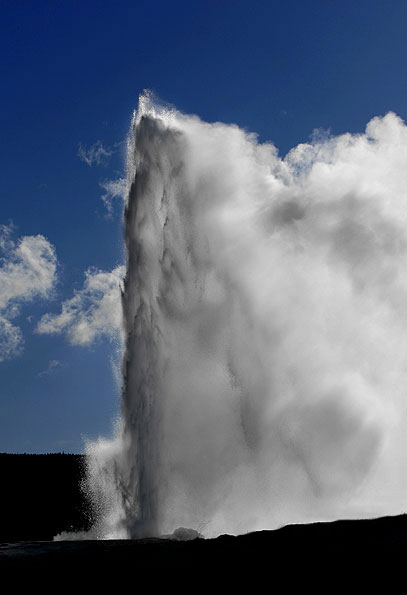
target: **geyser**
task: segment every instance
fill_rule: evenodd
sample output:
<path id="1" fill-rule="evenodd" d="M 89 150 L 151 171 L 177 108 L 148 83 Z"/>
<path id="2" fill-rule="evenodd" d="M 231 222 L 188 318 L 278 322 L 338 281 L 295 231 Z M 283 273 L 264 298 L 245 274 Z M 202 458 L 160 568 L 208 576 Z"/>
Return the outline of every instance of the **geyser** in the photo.
<path id="1" fill-rule="evenodd" d="M 123 381 L 122 418 L 114 441 L 100 440 L 89 447 L 89 490 L 100 512 L 96 531 L 100 537 L 134 537 L 172 533 L 178 526 L 189 527 L 209 536 L 271 528 L 290 522 L 401 512 L 406 489 L 405 408 L 406 365 L 407 131 L 403 122 L 393 113 L 370 121 L 365 134 L 323 138 L 296 147 L 282 160 L 272 144 L 258 144 L 255 136 L 231 125 L 210 124 L 159 105 L 148 94 L 144 94 L 134 115 L 128 145 L 128 190 L 124 215 L 127 270 L 123 290 Z"/>

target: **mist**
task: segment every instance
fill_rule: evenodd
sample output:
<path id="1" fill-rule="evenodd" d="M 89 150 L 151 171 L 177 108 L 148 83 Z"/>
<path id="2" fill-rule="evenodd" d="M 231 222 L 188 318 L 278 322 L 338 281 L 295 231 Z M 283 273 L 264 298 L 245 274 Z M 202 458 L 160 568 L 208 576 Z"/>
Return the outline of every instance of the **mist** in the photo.
<path id="1" fill-rule="evenodd" d="M 182 525 L 208 536 L 276 528 L 287 523 L 396 514 L 404 510 L 407 485 L 406 461 L 407 289 L 406 264 L 407 242 L 407 131 L 404 122 L 393 113 L 370 120 L 363 135 L 315 136 L 313 142 L 296 146 L 282 159 L 272 144 L 259 144 L 256 136 L 234 125 L 210 124 L 161 105 L 145 92 L 133 117 L 127 151 L 127 188 L 124 221 L 124 238 L 127 258 L 122 300 L 123 320 L 122 405 L 114 439 L 88 444 L 88 491 L 100 516 L 94 531 L 101 538 L 128 538 L 169 534 Z"/>

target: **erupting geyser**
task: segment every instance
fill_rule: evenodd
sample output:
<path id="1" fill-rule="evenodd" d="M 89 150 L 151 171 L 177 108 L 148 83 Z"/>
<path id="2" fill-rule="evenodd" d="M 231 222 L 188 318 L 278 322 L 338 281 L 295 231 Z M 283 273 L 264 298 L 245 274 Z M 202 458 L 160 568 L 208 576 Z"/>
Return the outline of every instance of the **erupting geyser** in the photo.
<path id="1" fill-rule="evenodd" d="M 234 126 L 207 123 L 159 106 L 145 93 L 133 118 L 128 150 L 128 193 L 125 210 L 126 276 L 122 295 L 124 339 L 122 421 L 114 442 L 100 441 L 89 447 L 89 488 L 101 514 L 95 531 L 102 537 L 132 537 L 170 533 L 180 526 L 193 528 L 208 536 L 272 528 L 288 522 L 401 512 L 406 491 L 406 429 L 405 408 L 407 325 L 407 129 L 395 114 L 371 120 L 364 134 L 327 137 L 296 147 L 282 160 L 272 144 L 257 144 L 256 137 Z"/>

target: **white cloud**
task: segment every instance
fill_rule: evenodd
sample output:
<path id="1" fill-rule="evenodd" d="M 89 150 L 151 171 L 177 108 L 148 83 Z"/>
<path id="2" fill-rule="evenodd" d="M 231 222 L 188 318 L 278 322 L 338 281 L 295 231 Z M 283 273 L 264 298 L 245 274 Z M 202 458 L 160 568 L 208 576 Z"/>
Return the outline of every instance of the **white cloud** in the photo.
<path id="1" fill-rule="evenodd" d="M 0 316 L 0 362 L 19 356 L 23 349 L 24 341 L 22 333 L 20 328 L 14 325 L 8 320 Z"/>
<path id="2" fill-rule="evenodd" d="M 118 338 L 121 327 L 121 284 L 125 270 L 123 266 L 118 266 L 110 272 L 106 272 L 91 268 L 86 271 L 83 288 L 74 292 L 74 296 L 62 303 L 62 308 L 60 314 L 47 313 L 41 319 L 36 330 L 42 334 L 65 334 L 71 343 L 77 345 L 84 345 L 92 343 L 96 338 L 105 335 L 111 339 Z"/>
<path id="3" fill-rule="evenodd" d="M 1 311 L 14 305 L 16 301 L 29 301 L 36 297 L 47 297 L 54 284 L 56 271 L 57 261 L 54 247 L 41 235 L 35 236 L 24 236 L 15 247 L 7 249 L 0 272 L 0 305 Z"/>
<path id="4" fill-rule="evenodd" d="M 111 147 L 107 147 L 99 140 L 88 148 L 84 147 L 80 142 L 78 152 L 78 157 L 90 167 L 95 166 L 106 165 L 108 160 L 118 149 L 124 143 L 114 143 Z M 124 202 L 127 191 L 127 182 L 125 178 L 119 178 L 115 179 L 108 179 L 99 183 L 104 192 L 101 197 L 104 203 L 109 215 L 111 215 L 113 210 L 113 201 L 117 198 Z"/>
<path id="5" fill-rule="evenodd" d="M 94 165 L 101 165 L 105 164 L 107 160 L 114 152 L 113 148 L 109 148 L 105 147 L 101 141 L 99 140 L 88 148 L 84 147 L 80 142 L 78 152 L 78 157 L 86 164 L 91 167 Z"/>
<path id="6" fill-rule="evenodd" d="M 52 374 L 56 371 L 56 369 L 63 367 L 63 364 L 58 360 L 50 360 L 46 369 L 38 373 L 38 377 L 48 376 Z"/>
<path id="7" fill-rule="evenodd" d="M 3 254 L 1 259 L 0 278 L 0 361 L 7 360 L 20 354 L 23 348 L 23 336 L 20 328 L 10 321 L 20 314 L 21 305 L 37 298 L 50 298 L 56 280 L 57 260 L 54 247 L 43 235 L 24 236 L 16 244 L 11 238 L 14 226 L 9 226 L 0 226 L 0 248 Z"/>
<path id="8" fill-rule="evenodd" d="M 113 203 L 112 205 L 114 199 L 120 199 L 124 203 L 127 192 L 127 180 L 124 178 L 118 178 L 120 179 L 107 180 L 99 184 L 104 189 L 105 193 L 101 197 L 109 214 L 111 214 L 113 209 Z"/>

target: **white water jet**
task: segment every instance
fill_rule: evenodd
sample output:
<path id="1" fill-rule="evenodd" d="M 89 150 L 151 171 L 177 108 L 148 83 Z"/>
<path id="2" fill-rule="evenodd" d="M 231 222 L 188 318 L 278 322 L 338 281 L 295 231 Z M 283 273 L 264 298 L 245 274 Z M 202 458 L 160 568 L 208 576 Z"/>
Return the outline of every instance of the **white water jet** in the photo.
<path id="1" fill-rule="evenodd" d="M 184 525 L 209 536 L 273 528 L 289 522 L 400 513 L 404 508 L 407 482 L 406 462 L 407 288 L 406 268 L 407 240 L 407 130 L 403 122 L 393 113 L 370 121 L 364 134 L 326 138 L 296 147 L 282 160 L 272 144 L 258 144 L 255 136 L 235 126 L 208 123 L 161 106 L 145 93 L 133 118 L 128 149 L 128 190 L 125 211 L 126 276 L 122 299 L 124 335 L 122 420 L 113 442 L 101 440 L 89 447 L 89 490 L 101 513 L 95 532 L 102 538 L 167 534 Z"/>

